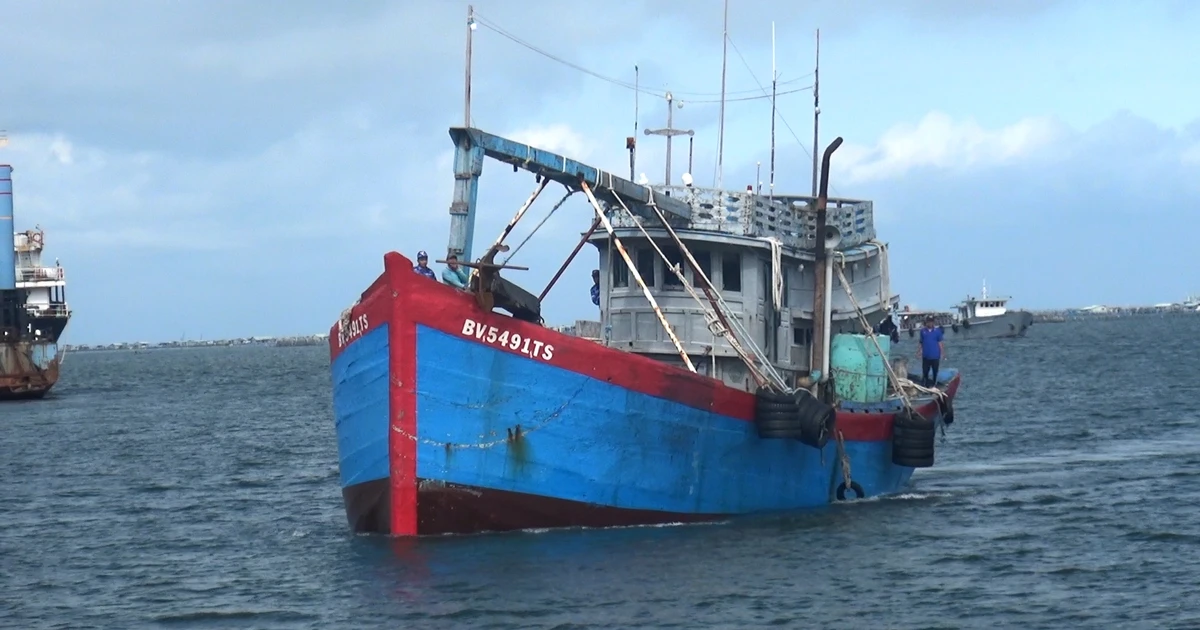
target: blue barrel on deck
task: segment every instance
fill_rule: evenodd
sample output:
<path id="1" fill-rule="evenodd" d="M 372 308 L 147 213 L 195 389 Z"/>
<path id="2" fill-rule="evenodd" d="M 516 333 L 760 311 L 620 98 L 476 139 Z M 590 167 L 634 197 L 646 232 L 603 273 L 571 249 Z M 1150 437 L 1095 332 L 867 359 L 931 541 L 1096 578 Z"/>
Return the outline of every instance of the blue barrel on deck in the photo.
<path id="1" fill-rule="evenodd" d="M 15 290 L 16 286 L 15 251 L 15 229 L 13 215 L 13 205 L 11 173 L 13 169 L 10 165 L 0 164 L 0 290 Z"/>
<path id="2" fill-rule="evenodd" d="M 889 360 L 890 348 L 890 339 L 886 336 L 875 336 L 883 352 L 882 356 L 875 344 L 866 334 L 836 334 L 831 340 L 830 353 L 830 370 L 837 396 L 842 400 L 865 403 L 880 402 L 886 400 L 888 380 L 886 364 Z"/>

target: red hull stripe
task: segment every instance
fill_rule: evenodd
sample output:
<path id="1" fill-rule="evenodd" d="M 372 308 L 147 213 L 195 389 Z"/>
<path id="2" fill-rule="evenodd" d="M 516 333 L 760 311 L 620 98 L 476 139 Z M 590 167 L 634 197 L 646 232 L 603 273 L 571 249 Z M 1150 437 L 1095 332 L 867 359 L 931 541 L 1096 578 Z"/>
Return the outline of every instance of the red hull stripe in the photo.
<path id="1" fill-rule="evenodd" d="M 413 536 L 418 534 L 417 424 L 416 409 L 416 323 L 407 315 L 415 298 L 403 285 L 403 281 L 414 276 L 410 264 L 397 257 L 385 257 L 385 271 L 390 281 L 376 289 L 385 292 L 390 291 L 394 299 L 390 327 L 391 414 L 389 444 L 391 458 L 392 506 L 392 522 L 391 531 L 392 535 Z"/>
<path id="2" fill-rule="evenodd" d="M 748 422 L 753 420 L 755 397 L 706 377 L 656 360 L 611 348 L 503 315 L 480 310 L 471 295 L 414 273 L 411 261 L 394 251 L 384 255 L 385 269 L 351 310 L 348 326 L 340 332 L 337 322 L 330 329 L 331 360 L 335 359 L 352 340 L 387 322 L 389 326 L 391 397 L 391 431 L 389 438 L 391 481 L 392 534 L 413 536 L 417 531 L 416 419 L 416 324 L 466 338 L 632 390 Z M 891 439 L 892 414 L 842 411 L 836 423 L 847 441 L 882 441 Z M 927 417 L 936 411 L 936 403 L 931 400 L 917 408 Z M 950 396 L 955 396 L 960 382 L 958 375 L 949 385 Z"/>
<path id="3" fill-rule="evenodd" d="M 330 347 L 331 361 L 335 360 L 352 341 L 384 324 L 388 324 L 390 393 L 389 400 L 389 436 L 390 530 L 393 535 L 409 536 L 417 534 L 417 490 L 416 467 L 416 422 L 415 375 L 416 371 L 415 350 L 416 324 L 408 317 L 404 317 L 410 297 L 397 290 L 393 281 L 406 279 L 400 272 L 411 274 L 411 265 L 385 256 L 385 272 L 363 293 L 359 303 L 353 306 L 345 325 L 334 324 L 330 330 Z"/>

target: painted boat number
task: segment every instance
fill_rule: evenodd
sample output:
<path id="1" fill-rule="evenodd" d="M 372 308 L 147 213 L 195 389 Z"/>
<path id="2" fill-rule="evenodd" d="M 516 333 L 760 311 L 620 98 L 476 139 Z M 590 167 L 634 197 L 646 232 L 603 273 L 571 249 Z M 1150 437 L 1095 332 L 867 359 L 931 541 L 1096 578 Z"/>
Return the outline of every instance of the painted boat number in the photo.
<path id="1" fill-rule="evenodd" d="M 468 319 L 463 322 L 462 335 L 520 353 L 532 358 L 549 361 L 553 358 L 554 346 L 515 332 L 511 332 Z"/>
<path id="2" fill-rule="evenodd" d="M 339 347 L 344 347 L 349 343 L 366 332 L 369 325 L 367 315 L 364 313 L 351 320 L 343 320 L 339 321 L 338 334 Z"/>

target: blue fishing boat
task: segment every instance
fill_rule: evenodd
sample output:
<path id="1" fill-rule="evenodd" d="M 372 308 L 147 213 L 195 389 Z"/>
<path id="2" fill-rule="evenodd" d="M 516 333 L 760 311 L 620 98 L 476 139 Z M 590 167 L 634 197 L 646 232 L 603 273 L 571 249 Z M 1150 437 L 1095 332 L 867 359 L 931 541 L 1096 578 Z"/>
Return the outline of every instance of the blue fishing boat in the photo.
<path id="1" fill-rule="evenodd" d="M 416 272 L 412 260 L 394 251 L 383 255 L 383 271 L 329 329 L 331 373 L 341 487 L 351 530 L 407 536 L 562 527 L 597 527 L 724 520 L 741 515 L 794 510 L 901 491 L 917 469 L 934 465 L 936 430 L 953 420 L 953 403 L 962 377 L 943 367 L 934 387 L 918 386 L 902 361 L 892 361 L 889 337 L 874 335 L 873 324 L 899 303 L 889 288 L 888 246 L 876 238 L 871 201 L 828 197 L 829 163 L 842 138 L 825 149 L 813 195 L 700 188 L 685 173 L 682 185 L 640 183 L 546 150 L 465 125 L 449 129 L 456 150 L 450 237 L 446 254 L 473 271 L 464 290 Z M 536 296 L 501 274 L 525 268 L 495 262 L 507 236 L 551 184 L 589 201 L 591 225 L 547 287 Z M 472 249 L 478 185 L 488 158 L 531 173 L 535 189 L 495 241 L 477 258 Z M 599 322 L 582 322 L 566 331 L 544 325 L 541 302 L 563 271 L 589 244 L 597 254 Z"/>
<path id="2" fill-rule="evenodd" d="M 540 299 L 501 276 L 494 255 L 504 249 L 503 236 L 474 263 L 469 290 L 460 290 L 414 272 L 413 261 L 395 252 L 384 255 L 384 271 L 330 329 L 330 350 L 341 481 L 349 521 L 354 531 L 414 535 L 557 527 L 690 522 L 824 505 L 837 500 L 898 492 L 917 468 L 933 465 L 936 424 L 947 420 L 961 378 L 954 369 L 942 369 L 937 388 L 921 388 L 889 362 L 890 339 L 870 333 L 869 317 L 885 311 L 895 300 L 885 285 L 887 248 L 873 239 L 873 226 L 846 240 L 828 217 L 847 219 L 867 203 L 842 200 L 831 214 L 825 193 L 809 201 L 821 247 L 807 251 L 796 243 L 815 239 L 805 220 L 808 206 L 744 193 L 721 193 L 730 205 L 696 218 L 689 196 L 638 184 L 558 155 L 475 129 L 453 128 L 460 167 L 450 252 L 471 261 L 469 233 L 481 157 L 491 157 L 537 173 L 539 191 L 552 181 L 585 193 L 605 234 L 593 230 L 580 241 L 594 243 L 600 258 L 603 339 L 588 339 L 543 326 Z M 647 255 L 671 244 L 686 263 Z M 835 271 L 842 285 L 837 291 L 819 280 Z M 743 221 L 759 213 L 775 214 L 769 221 Z M 758 229 L 773 232 L 774 241 L 751 234 Z"/>

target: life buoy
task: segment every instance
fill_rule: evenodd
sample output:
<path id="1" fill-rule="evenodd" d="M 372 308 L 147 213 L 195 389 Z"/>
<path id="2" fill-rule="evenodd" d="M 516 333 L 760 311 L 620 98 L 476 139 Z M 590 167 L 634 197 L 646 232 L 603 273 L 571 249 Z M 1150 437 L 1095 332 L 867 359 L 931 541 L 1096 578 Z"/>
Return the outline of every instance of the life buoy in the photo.
<path id="1" fill-rule="evenodd" d="M 43 243 L 43 234 L 40 232 L 32 232 L 30 239 L 36 246 L 40 247 Z"/>

